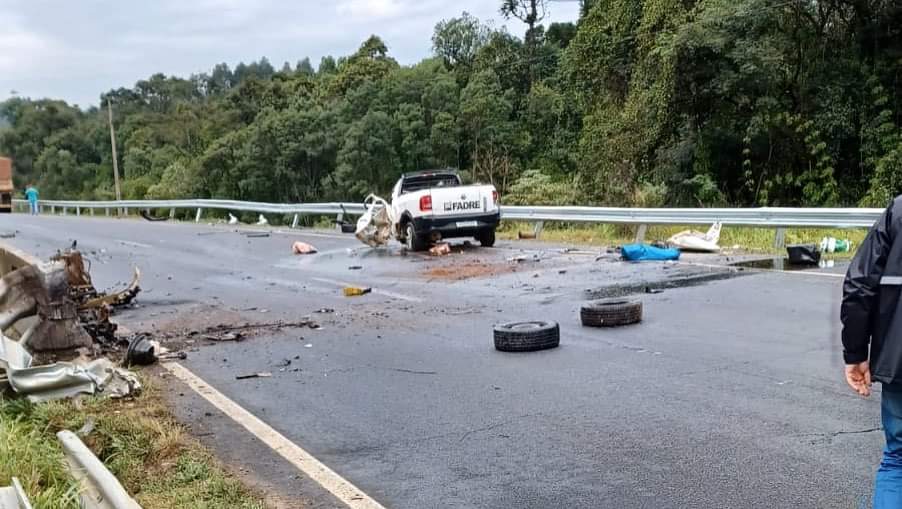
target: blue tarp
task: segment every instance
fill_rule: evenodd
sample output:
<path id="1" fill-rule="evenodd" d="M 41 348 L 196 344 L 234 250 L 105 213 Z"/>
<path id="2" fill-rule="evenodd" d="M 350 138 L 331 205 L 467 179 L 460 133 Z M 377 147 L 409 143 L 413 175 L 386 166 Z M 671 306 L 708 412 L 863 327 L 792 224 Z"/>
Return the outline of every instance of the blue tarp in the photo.
<path id="1" fill-rule="evenodd" d="M 660 248 L 645 244 L 631 244 L 622 246 L 622 258 L 628 261 L 674 261 L 680 259 L 680 250 L 673 248 Z"/>

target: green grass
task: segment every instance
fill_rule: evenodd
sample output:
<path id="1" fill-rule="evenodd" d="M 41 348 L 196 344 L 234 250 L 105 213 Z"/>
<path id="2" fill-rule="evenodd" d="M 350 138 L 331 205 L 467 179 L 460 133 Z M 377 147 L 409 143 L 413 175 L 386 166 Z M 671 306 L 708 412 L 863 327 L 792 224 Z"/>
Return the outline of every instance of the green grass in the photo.
<path id="1" fill-rule="evenodd" d="M 636 235 L 637 227 L 628 225 L 612 225 L 608 224 L 592 225 L 546 225 L 538 239 L 548 242 L 596 246 L 615 246 L 633 242 Z M 720 245 L 723 249 L 731 250 L 735 247 L 742 252 L 767 254 L 784 253 L 783 249 L 774 248 L 775 228 L 724 227 L 721 234 Z M 830 236 L 838 238 L 851 240 L 854 246 L 859 246 L 868 231 L 864 229 L 786 229 L 785 244 L 804 243 L 819 244 L 822 238 Z M 645 237 L 645 242 L 665 241 L 674 234 L 687 229 L 706 231 L 708 227 L 692 226 L 650 226 Z M 533 225 L 528 223 L 518 223 L 504 222 L 498 233 L 499 238 L 516 239 L 519 232 L 533 232 Z"/>
<path id="2" fill-rule="evenodd" d="M 35 405 L 20 399 L 0 399 L 0 486 L 8 486 L 13 476 L 18 477 L 35 507 L 45 509 L 78 509 L 78 487 L 65 470 L 62 452 L 54 433 L 62 429 L 78 430 L 89 420 L 95 421 L 95 430 L 82 439 L 107 466 L 144 509 L 170 509 L 187 507 L 205 509 L 247 508 L 252 509 L 265 507 L 262 500 L 225 471 L 218 462 L 177 424 L 167 409 L 158 390 L 147 380 L 143 380 L 146 390 L 135 400 L 119 401 L 92 398 Z"/>

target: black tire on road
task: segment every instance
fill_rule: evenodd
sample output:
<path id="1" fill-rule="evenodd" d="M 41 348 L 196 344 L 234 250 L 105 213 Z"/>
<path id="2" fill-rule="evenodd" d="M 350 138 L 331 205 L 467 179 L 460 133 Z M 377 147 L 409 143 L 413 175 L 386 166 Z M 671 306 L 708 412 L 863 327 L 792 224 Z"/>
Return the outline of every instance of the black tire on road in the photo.
<path id="1" fill-rule="evenodd" d="M 558 323 L 550 321 L 531 321 L 527 322 L 518 322 L 498 325 L 494 326 L 494 345 L 497 350 L 507 352 L 527 352 L 543 350 L 558 347 L 560 343 L 560 331 Z"/>
<path id="2" fill-rule="evenodd" d="M 405 244 L 408 250 L 416 252 L 425 250 L 428 248 L 428 244 L 423 236 L 416 233 L 413 222 L 408 222 L 405 228 L 406 239 L 405 240 Z"/>
<path id="3" fill-rule="evenodd" d="M 496 234 L 494 229 L 488 229 L 479 233 L 479 234 L 476 238 L 480 243 L 482 247 L 493 247 L 495 243 Z"/>
<path id="4" fill-rule="evenodd" d="M 581 321 L 584 326 L 599 327 L 614 327 L 628 325 L 637 323 L 641 321 L 643 316 L 643 306 L 641 301 L 637 300 L 615 299 L 610 299 L 590 302 L 582 306 L 580 312 Z"/>

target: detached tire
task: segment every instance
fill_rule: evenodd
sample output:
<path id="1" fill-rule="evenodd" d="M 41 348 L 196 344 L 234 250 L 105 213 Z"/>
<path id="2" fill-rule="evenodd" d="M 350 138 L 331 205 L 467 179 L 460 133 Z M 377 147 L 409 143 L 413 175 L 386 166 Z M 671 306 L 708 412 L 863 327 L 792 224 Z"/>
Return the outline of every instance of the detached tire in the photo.
<path id="1" fill-rule="evenodd" d="M 599 327 L 615 327 L 629 325 L 637 323 L 641 321 L 643 316 L 643 307 L 642 302 L 637 300 L 614 299 L 590 302 L 582 306 L 580 312 L 581 321 L 584 326 Z"/>
<path id="2" fill-rule="evenodd" d="M 560 332 L 558 323 L 547 321 L 531 321 L 527 322 L 517 322 L 494 326 L 494 344 L 496 349 L 505 352 L 527 352 L 543 350 L 558 347 L 560 343 Z"/>

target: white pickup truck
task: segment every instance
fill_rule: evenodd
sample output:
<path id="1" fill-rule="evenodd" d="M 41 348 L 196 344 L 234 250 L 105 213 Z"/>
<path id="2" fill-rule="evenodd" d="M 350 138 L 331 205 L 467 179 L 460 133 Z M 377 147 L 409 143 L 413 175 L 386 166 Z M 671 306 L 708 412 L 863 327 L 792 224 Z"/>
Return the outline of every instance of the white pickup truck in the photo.
<path id="1" fill-rule="evenodd" d="M 393 235 L 412 251 L 420 251 L 428 248 L 430 244 L 444 238 L 475 237 L 483 247 L 492 247 L 495 241 L 495 232 L 500 220 L 499 195 L 493 185 L 476 185 L 464 186 L 458 173 L 452 170 L 434 170 L 406 174 L 402 176 L 393 188 L 391 204 L 394 219 Z"/>

